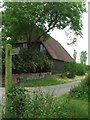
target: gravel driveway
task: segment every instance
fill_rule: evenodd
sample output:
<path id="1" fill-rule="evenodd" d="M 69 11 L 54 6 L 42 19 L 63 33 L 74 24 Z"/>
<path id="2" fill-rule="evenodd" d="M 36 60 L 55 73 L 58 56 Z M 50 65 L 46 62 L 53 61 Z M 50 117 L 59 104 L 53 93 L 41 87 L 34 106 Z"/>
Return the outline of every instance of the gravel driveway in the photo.
<path id="1" fill-rule="evenodd" d="M 31 91 L 30 92 L 34 90 L 43 90 L 41 91 L 52 93 L 52 91 L 55 96 L 62 95 L 70 91 L 70 89 L 77 85 L 79 85 L 77 84 L 81 82 L 79 81 L 75 81 L 77 82 L 72 82 L 63 84 L 50 86 L 42 87 L 27 87 L 25 88 L 29 90 L 27 91 Z M 3 96 L 4 98 L 5 91 L 4 93 L 5 89 L 6 88 L 0 88 L 0 102 L 2 99 Z"/>

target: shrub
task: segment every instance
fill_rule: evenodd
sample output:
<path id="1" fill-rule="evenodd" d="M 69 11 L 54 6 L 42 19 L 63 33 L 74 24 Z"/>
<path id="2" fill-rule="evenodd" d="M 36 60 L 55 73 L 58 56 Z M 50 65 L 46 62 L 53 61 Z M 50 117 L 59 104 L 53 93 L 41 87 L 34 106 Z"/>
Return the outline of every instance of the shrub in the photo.
<path id="1" fill-rule="evenodd" d="M 63 105 L 61 105 L 59 99 L 53 96 L 53 94 L 47 93 L 45 93 L 41 91 L 33 91 L 32 95 L 29 95 L 28 97 L 26 110 L 25 115 L 24 117 L 27 118 L 60 118 L 65 117 L 65 115 L 62 111 L 63 109 Z"/>
<path id="2" fill-rule="evenodd" d="M 87 72 L 90 71 L 90 65 L 86 65 L 86 68 Z"/>
<path id="3" fill-rule="evenodd" d="M 86 71 L 86 65 L 82 64 L 77 64 L 76 66 L 77 70 L 76 71 L 76 75 L 84 75 Z"/>
<path id="4" fill-rule="evenodd" d="M 67 63 L 66 62 L 64 66 L 66 75 L 68 78 L 74 78 L 76 74 L 77 75 L 80 75 L 78 76 L 83 75 L 86 73 L 86 65 L 78 63 L 77 63 L 73 61 L 74 62 Z"/>
<path id="5" fill-rule="evenodd" d="M 8 118 L 60 118 L 65 117 L 68 115 L 63 112 L 64 108 L 64 104 L 65 105 L 67 100 L 60 102 L 60 98 L 59 100 L 58 97 L 54 97 L 53 94 L 47 93 L 40 91 L 33 91 L 31 94 L 27 92 L 25 92 L 25 89 L 20 87 L 14 87 L 11 89 L 10 90 L 7 95 L 9 100 L 10 100 L 9 106 L 8 107 L 9 113 Z M 6 117 L 7 119 L 7 116 Z"/>
<path id="6" fill-rule="evenodd" d="M 52 65 L 51 61 L 46 57 L 48 56 L 43 55 L 43 54 L 36 50 L 34 50 L 30 48 L 28 49 L 21 49 L 20 54 L 16 56 L 13 57 L 13 70 L 17 72 L 27 72 L 25 73 L 34 72 L 46 72 L 51 71 L 51 67 Z"/>
<path id="7" fill-rule="evenodd" d="M 17 86 L 19 87 L 14 86 L 8 91 L 7 96 L 7 97 L 9 101 L 8 105 L 8 109 L 7 109 L 9 112 L 9 114 L 5 117 L 10 118 L 22 118 L 24 114 L 25 110 L 25 106 L 26 102 L 25 104 L 26 100 L 25 90 L 26 91 L 24 88 Z"/>
<path id="8" fill-rule="evenodd" d="M 72 61 L 74 62 L 67 63 L 66 62 L 64 66 L 66 75 L 68 78 L 74 78 L 76 74 L 76 62 Z"/>
<path id="9" fill-rule="evenodd" d="M 89 83 L 90 77 L 90 73 L 89 73 L 84 80 L 83 79 L 79 85 L 74 87 L 75 88 L 72 88 L 70 92 L 70 96 L 74 98 L 87 99 L 88 97 L 88 90 L 90 82 Z"/>
<path id="10" fill-rule="evenodd" d="M 37 50 L 34 49 L 33 51 L 33 48 L 29 48 L 25 49 L 23 47 L 20 51 L 20 54 L 16 55 L 13 55 L 12 67 L 13 73 L 28 73 L 32 72 L 30 73 L 43 72 L 47 72 L 51 71 L 52 66 L 52 62 L 48 59 L 48 57 Z M 5 71 L 5 51 L 3 51 L 3 74 Z"/>

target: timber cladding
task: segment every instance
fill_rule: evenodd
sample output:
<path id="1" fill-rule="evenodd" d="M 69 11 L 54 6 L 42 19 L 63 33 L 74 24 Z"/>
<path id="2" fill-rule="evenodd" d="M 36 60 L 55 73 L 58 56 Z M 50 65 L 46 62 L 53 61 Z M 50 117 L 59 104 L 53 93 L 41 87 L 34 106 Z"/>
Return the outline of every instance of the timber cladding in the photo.
<path id="1" fill-rule="evenodd" d="M 52 73 L 55 73 L 60 72 L 60 73 L 64 72 L 64 63 L 66 62 L 54 59 L 53 60 Z"/>

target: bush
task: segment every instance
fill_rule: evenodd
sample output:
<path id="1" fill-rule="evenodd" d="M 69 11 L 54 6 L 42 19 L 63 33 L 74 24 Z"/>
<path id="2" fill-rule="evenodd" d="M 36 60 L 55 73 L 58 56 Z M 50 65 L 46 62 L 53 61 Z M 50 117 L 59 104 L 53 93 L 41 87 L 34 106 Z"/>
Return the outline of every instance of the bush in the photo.
<path id="1" fill-rule="evenodd" d="M 84 80 L 83 79 L 79 85 L 74 87 L 75 88 L 72 88 L 70 92 L 70 96 L 74 98 L 87 99 L 88 99 L 88 90 L 90 82 L 89 83 L 90 77 L 90 73 L 89 73 Z"/>
<path id="2" fill-rule="evenodd" d="M 86 69 L 88 73 L 90 70 L 90 65 L 86 65 Z"/>
<path id="3" fill-rule="evenodd" d="M 28 119 L 31 118 L 60 118 L 68 116 L 63 112 L 64 108 L 64 104 L 65 105 L 67 100 L 60 102 L 60 98 L 59 100 L 58 97 L 54 97 L 53 94 L 47 93 L 45 93 L 41 91 L 33 91 L 31 94 L 27 92 L 25 94 L 25 89 L 20 87 L 14 87 L 11 89 L 10 90 L 7 95 L 10 102 L 8 107 L 9 113 L 8 117 L 6 115 L 6 118 L 28 118 Z"/>
<path id="4" fill-rule="evenodd" d="M 67 63 L 66 62 L 64 66 L 66 75 L 68 78 L 74 78 L 76 74 L 76 62 L 72 61 L 74 62 Z"/>
<path id="5" fill-rule="evenodd" d="M 46 72 L 51 71 L 51 67 L 52 65 L 51 61 L 46 57 L 48 56 L 43 55 L 43 54 L 36 50 L 34 50 L 30 48 L 28 49 L 21 49 L 20 54 L 20 55 L 13 56 L 13 71 L 18 73 L 27 72 L 25 73 L 36 72 Z"/>
<path id="6" fill-rule="evenodd" d="M 68 78 L 74 78 L 75 76 L 76 75 L 81 76 L 79 75 L 84 75 L 86 72 L 86 65 L 78 63 L 77 63 L 73 61 L 74 62 L 67 63 L 66 62 L 64 66 L 66 75 Z"/>
<path id="7" fill-rule="evenodd" d="M 59 99 L 53 96 L 53 94 L 45 93 L 41 91 L 33 91 L 32 95 L 29 95 L 27 101 L 27 105 L 25 115 L 24 117 L 27 118 L 60 118 L 65 117 L 65 115 L 62 111 L 63 109 L 63 105 L 61 105 Z"/>
<path id="8" fill-rule="evenodd" d="M 28 48 L 26 49 L 22 48 L 20 51 L 20 54 L 16 55 L 13 55 L 12 68 L 13 73 L 30 73 L 43 72 L 47 72 L 51 71 L 52 66 L 52 62 L 48 59 L 49 58 L 37 50 L 33 50 L 32 48 Z M 3 50 L 3 74 L 5 71 L 5 53 Z"/>
<path id="9" fill-rule="evenodd" d="M 76 75 L 84 75 L 86 71 L 86 65 L 82 64 L 77 64 L 76 66 L 77 70 L 76 71 Z"/>
<path id="10" fill-rule="evenodd" d="M 22 118 L 24 115 L 25 110 L 26 98 L 25 91 L 27 91 L 23 88 L 18 86 L 18 87 L 15 86 L 13 87 L 8 91 L 7 96 L 9 102 L 8 105 L 8 109 L 7 109 L 9 112 L 9 114 L 5 117 L 10 118 Z"/>

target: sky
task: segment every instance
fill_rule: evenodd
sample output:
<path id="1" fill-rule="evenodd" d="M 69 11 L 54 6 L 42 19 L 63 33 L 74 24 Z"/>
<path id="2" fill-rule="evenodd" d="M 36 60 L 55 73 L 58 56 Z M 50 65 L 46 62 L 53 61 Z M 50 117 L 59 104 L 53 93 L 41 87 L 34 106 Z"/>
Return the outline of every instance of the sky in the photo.
<path id="1" fill-rule="evenodd" d="M 83 32 L 83 38 L 81 38 L 77 39 L 77 46 L 73 45 L 74 46 L 68 45 L 66 44 L 70 41 L 68 41 L 65 33 L 64 30 L 55 29 L 50 33 L 51 37 L 52 37 L 56 40 L 66 49 L 69 54 L 73 57 L 74 49 L 77 51 L 77 62 L 80 62 L 80 58 L 79 60 L 80 56 L 80 52 L 83 51 L 87 51 L 88 54 L 88 5 L 86 6 L 87 8 L 87 13 L 84 13 L 82 17 L 83 25 L 82 34 Z M 87 60 L 86 64 L 88 64 L 88 58 Z M 88 55 L 86 56 L 88 57 Z"/>

